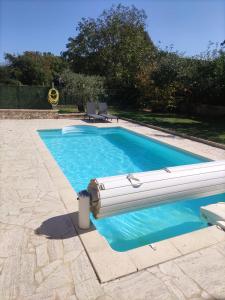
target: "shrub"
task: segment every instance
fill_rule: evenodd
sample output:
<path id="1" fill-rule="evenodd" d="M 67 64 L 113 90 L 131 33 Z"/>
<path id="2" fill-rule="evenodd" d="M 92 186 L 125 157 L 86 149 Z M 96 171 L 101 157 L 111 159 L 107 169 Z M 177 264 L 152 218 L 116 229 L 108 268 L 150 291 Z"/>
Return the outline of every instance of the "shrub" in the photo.
<path id="1" fill-rule="evenodd" d="M 99 76 L 90 76 L 82 74 L 78 74 L 73 72 L 69 70 L 65 70 L 61 75 L 62 89 L 62 97 L 70 98 L 70 103 L 77 104 L 79 111 L 83 111 L 85 105 L 87 101 L 97 101 L 101 99 L 106 96 L 104 85 L 104 79 Z"/>

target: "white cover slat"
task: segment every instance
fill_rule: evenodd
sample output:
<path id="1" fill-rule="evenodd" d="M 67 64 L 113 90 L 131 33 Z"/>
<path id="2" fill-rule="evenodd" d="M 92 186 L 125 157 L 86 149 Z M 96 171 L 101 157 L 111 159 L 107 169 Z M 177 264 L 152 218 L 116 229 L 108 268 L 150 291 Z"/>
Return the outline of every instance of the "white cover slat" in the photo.
<path id="1" fill-rule="evenodd" d="M 164 188 L 172 186 L 177 186 L 181 184 L 182 184 L 181 177 L 175 176 L 168 174 L 167 177 L 162 180 L 157 180 L 150 182 L 144 183 L 139 187 L 134 187 L 130 184 L 126 186 L 122 186 L 119 188 L 110 189 L 102 190 L 101 193 L 101 200 L 108 198 L 115 197 L 117 197 L 121 195 L 127 195 L 145 192 L 151 191 L 155 189 L 162 188 Z M 183 183 L 184 184 L 191 184 L 196 182 L 198 180 L 200 185 L 200 181 L 213 180 L 218 180 L 225 177 L 225 170 L 223 171 L 202 174 L 200 175 L 190 175 L 185 177 Z"/>
<path id="2" fill-rule="evenodd" d="M 153 201 L 148 201 L 150 200 L 149 198 L 145 199 L 141 199 L 140 201 L 134 202 L 132 206 L 131 206 L 129 202 L 126 202 L 116 206 L 103 207 L 99 212 L 98 217 L 99 218 L 112 215 L 117 215 L 115 214 L 122 213 L 132 211 L 144 208 L 158 206 L 156 205 L 161 205 L 177 201 L 187 200 L 190 199 L 192 200 L 203 197 L 212 196 L 212 195 L 224 193 L 224 186 L 218 186 L 217 188 L 209 189 L 209 188 L 203 191 L 196 190 L 192 191 L 193 193 L 192 197 L 189 193 L 185 195 L 184 194 L 182 195 L 178 193 L 176 194 L 172 194 L 168 197 L 165 200 L 165 197 L 161 196 L 154 197 Z"/>
<path id="3" fill-rule="evenodd" d="M 195 164 L 184 165 L 180 166 L 170 167 L 164 168 L 166 169 L 175 172 L 175 171 L 195 169 L 205 168 L 208 167 L 222 165 L 224 166 L 225 164 L 225 160 L 222 160 L 218 161 L 214 161 L 206 162 Z M 124 177 L 124 175 L 116 175 L 118 176 L 102 177 L 98 178 L 97 180 L 102 183 L 104 184 L 108 182 L 118 181 Z M 135 176 L 137 176 L 137 175 L 142 179 L 149 176 L 149 173 L 155 172 L 155 175 L 157 175 L 157 173 L 161 173 L 164 172 L 164 169 L 159 169 L 161 170 L 156 170 L 147 172 L 131 173 Z"/>
<path id="4" fill-rule="evenodd" d="M 139 199 L 146 198 L 154 197 L 158 195 L 161 195 L 166 198 L 170 193 L 179 193 L 183 191 L 186 193 L 186 192 L 190 191 L 190 194 L 192 189 L 203 188 L 205 188 L 209 186 L 213 186 L 219 184 L 223 185 L 225 192 L 225 185 L 224 178 L 219 178 L 221 179 L 216 179 L 208 180 L 200 182 L 194 182 L 190 185 L 191 184 L 182 184 L 164 187 L 160 187 L 152 190 L 145 191 L 138 193 L 123 194 L 116 197 L 106 198 L 101 198 L 101 207 L 108 206 L 115 204 L 115 205 L 120 203 L 127 202 L 138 201 Z"/>
<path id="5" fill-rule="evenodd" d="M 132 175 L 140 180 L 141 185 L 134 187 L 127 177 L 127 174 L 123 175 L 115 176 L 104 178 L 99 178 L 90 184 L 90 189 L 98 190 L 97 197 L 99 204 L 97 207 L 97 213 L 94 209 L 96 217 L 108 216 L 114 214 L 156 205 L 181 200 L 199 198 L 225 192 L 225 161 L 218 161 L 214 162 L 209 162 L 191 165 L 179 166 L 155 171 L 136 173 Z M 105 188 L 102 189 L 102 184 Z M 132 181 L 135 183 L 139 181 Z"/>
<path id="6" fill-rule="evenodd" d="M 174 178 L 180 178 L 188 176 L 201 175 L 201 174 L 217 172 L 221 172 L 225 171 L 225 163 L 222 165 L 214 166 L 197 169 L 198 168 L 177 171 L 172 170 L 171 172 L 165 172 L 167 171 L 163 170 L 160 172 L 151 171 L 146 173 L 145 177 L 140 177 L 138 173 L 132 175 L 136 178 L 139 179 L 140 183 L 144 184 L 145 183 L 150 183 L 154 182 L 158 180 L 161 181 Z M 97 179 L 97 182 L 104 185 L 105 190 L 120 188 L 124 186 L 130 186 L 131 184 L 127 177 L 128 174 L 125 174 L 117 180 L 113 180 L 111 181 L 105 182 L 101 180 Z"/>

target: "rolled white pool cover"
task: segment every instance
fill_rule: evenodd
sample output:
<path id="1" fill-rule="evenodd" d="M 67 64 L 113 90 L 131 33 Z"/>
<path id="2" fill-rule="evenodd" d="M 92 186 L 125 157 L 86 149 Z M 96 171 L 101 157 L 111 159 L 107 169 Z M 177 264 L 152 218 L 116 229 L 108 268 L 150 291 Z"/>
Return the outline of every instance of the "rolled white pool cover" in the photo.
<path id="1" fill-rule="evenodd" d="M 225 192 L 225 160 L 180 166 L 171 167 L 155 171 L 137 173 L 94 179 L 90 181 L 87 189 L 90 196 L 90 208 L 95 218 L 100 218 L 120 213 L 157 205 L 185 199 L 193 199 L 223 193 Z"/>

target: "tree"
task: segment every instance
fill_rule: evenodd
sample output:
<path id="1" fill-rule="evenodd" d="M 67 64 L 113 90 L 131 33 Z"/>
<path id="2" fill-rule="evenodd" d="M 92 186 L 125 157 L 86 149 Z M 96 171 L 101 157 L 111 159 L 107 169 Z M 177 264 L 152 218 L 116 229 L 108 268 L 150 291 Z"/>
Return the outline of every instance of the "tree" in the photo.
<path id="1" fill-rule="evenodd" d="M 77 28 L 78 32 L 77 36 L 73 38 L 69 38 L 69 42 L 67 45 L 67 51 L 62 54 L 69 63 L 73 71 L 85 73 L 90 75 L 97 74 L 105 77 L 107 85 L 110 89 L 117 90 L 117 97 L 126 100 L 126 104 L 130 102 L 134 103 L 140 92 L 137 87 L 137 78 L 148 63 L 149 65 L 154 58 L 155 48 L 147 32 L 145 27 L 146 16 L 144 10 L 139 10 L 133 6 L 130 8 L 122 5 L 118 5 L 104 11 L 100 17 L 96 19 L 82 19 Z"/>
<path id="2" fill-rule="evenodd" d="M 104 86 L 104 79 L 99 76 L 91 76 L 80 74 L 76 74 L 69 70 L 66 70 L 62 73 L 61 78 L 63 86 L 62 91 L 62 97 L 73 99 L 73 104 L 77 104 L 79 111 L 84 111 L 84 106 L 87 101 L 96 101 L 106 96 Z"/>
<path id="3" fill-rule="evenodd" d="M 0 67 L 0 84 L 3 85 L 21 85 L 21 82 L 17 80 L 13 79 L 10 78 L 10 74 L 8 66 L 2 65 Z"/>
<path id="4" fill-rule="evenodd" d="M 23 84 L 28 85 L 45 85 L 49 86 L 56 76 L 59 76 L 61 72 L 65 69 L 67 65 L 65 61 L 61 57 L 55 56 L 51 53 L 47 53 L 33 52 L 27 51 L 20 55 L 13 55 L 6 52 L 5 58 L 7 62 L 7 68 L 9 75 L 10 79 L 19 81 Z"/>
<path id="5" fill-rule="evenodd" d="M 190 92 L 188 96 L 189 101 L 192 105 L 201 104 L 211 104 L 213 105 L 220 104 L 224 105 L 225 93 L 225 84 L 224 80 L 225 76 L 225 53 L 223 47 L 219 48 L 217 44 L 216 45 L 210 42 L 208 47 L 206 51 L 197 56 L 190 58 L 185 58 L 185 65 L 184 70 L 179 73 L 183 73 L 183 84 Z"/>

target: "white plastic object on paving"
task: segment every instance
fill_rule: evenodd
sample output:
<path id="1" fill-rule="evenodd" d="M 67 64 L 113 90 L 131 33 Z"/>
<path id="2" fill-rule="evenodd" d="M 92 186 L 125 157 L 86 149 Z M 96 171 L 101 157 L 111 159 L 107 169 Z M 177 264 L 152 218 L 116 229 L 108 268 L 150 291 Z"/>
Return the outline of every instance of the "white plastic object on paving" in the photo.
<path id="1" fill-rule="evenodd" d="M 149 207 L 180 200 L 193 199 L 219 194 L 225 192 L 225 160 L 221 161 L 215 161 L 196 164 L 171 167 L 159 170 L 153 171 L 130 174 L 94 179 L 90 181 L 87 190 L 90 196 L 90 208 L 95 218 L 100 218 L 134 210 L 142 208 Z"/>
<path id="2" fill-rule="evenodd" d="M 90 197 L 87 191 L 84 190 L 79 193 L 79 201 L 80 199 L 78 206 L 79 204 L 78 224 L 79 228 L 84 229 L 88 229 L 90 226 L 90 215 L 89 217 L 90 211 Z"/>
<path id="3" fill-rule="evenodd" d="M 225 202 L 218 202 L 219 203 L 212 204 L 205 206 L 203 206 L 200 208 L 201 212 L 201 217 L 208 223 L 213 225 L 217 225 L 224 229 L 225 229 Z M 225 199 L 223 200 L 225 201 Z"/>

